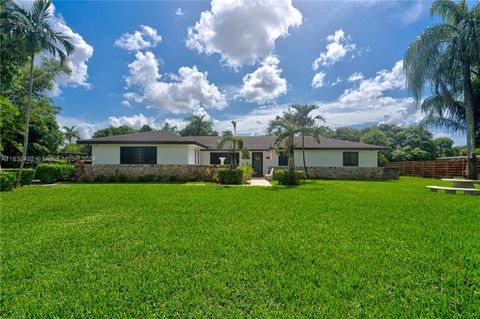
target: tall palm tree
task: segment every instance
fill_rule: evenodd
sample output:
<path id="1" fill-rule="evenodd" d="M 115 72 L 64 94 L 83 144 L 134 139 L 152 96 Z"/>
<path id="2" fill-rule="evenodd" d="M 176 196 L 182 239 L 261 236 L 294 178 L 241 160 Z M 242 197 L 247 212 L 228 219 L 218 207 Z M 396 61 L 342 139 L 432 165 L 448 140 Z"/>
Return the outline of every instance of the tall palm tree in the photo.
<path id="1" fill-rule="evenodd" d="M 193 115 L 184 119 L 188 122 L 184 129 L 180 132 L 182 136 L 217 136 L 218 132 L 214 131 L 212 122 L 206 119 L 206 115 Z"/>
<path id="2" fill-rule="evenodd" d="M 441 17 L 441 23 L 429 27 L 420 34 L 410 45 L 404 56 L 404 68 L 406 75 L 406 83 L 408 88 L 413 94 L 418 103 L 421 99 L 422 93 L 426 84 L 430 84 L 434 95 L 440 97 L 444 108 L 453 114 L 458 106 L 455 102 L 455 94 L 451 89 L 460 84 L 463 97 L 461 103 L 463 110 L 467 135 L 468 159 L 468 177 L 472 179 L 477 178 L 475 147 L 475 106 L 473 101 L 472 76 L 472 67 L 480 63 L 480 3 L 476 3 L 470 11 L 465 0 L 457 2 L 450 0 L 437 0 L 432 3 L 431 14 Z"/>
<path id="3" fill-rule="evenodd" d="M 274 137 L 274 144 L 276 149 L 282 148 L 288 155 L 288 183 L 294 185 L 292 184 L 296 184 L 295 167 L 294 151 L 295 143 L 295 136 L 301 134 L 301 129 L 298 124 L 294 119 L 294 115 L 290 112 L 284 112 L 283 116 L 277 116 L 274 120 L 270 121 L 267 131 L 269 133 L 273 133 Z"/>
<path id="4" fill-rule="evenodd" d="M 67 140 L 69 144 L 72 144 L 72 141 L 75 137 L 75 139 L 79 139 L 80 137 L 79 133 L 75 128 L 75 126 L 74 126 L 69 127 L 65 126 L 63 127 L 64 131 L 64 136 L 66 140 Z"/>
<path id="5" fill-rule="evenodd" d="M 28 87 L 28 98 L 27 102 L 23 152 L 20 167 L 18 174 L 18 178 L 20 181 L 27 154 L 31 107 L 31 100 L 33 84 L 33 74 L 34 62 L 36 54 L 43 52 L 47 52 L 55 57 L 59 57 L 61 64 L 65 64 L 69 55 L 72 54 L 75 48 L 71 42 L 69 37 L 52 29 L 50 18 L 51 14 L 51 0 L 35 0 L 32 5 L 32 9 L 28 10 L 20 6 L 12 0 L 6 0 L 5 7 L 7 19 L 5 27 L 11 35 L 23 39 L 27 44 L 30 57 L 30 73 Z"/>
<path id="6" fill-rule="evenodd" d="M 305 177 L 308 178 L 308 173 L 306 164 L 305 149 L 305 136 L 310 136 L 314 138 L 319 144 L 320 142 L 321 131 L 316 125 L 317 120 L 325 122 L 325 118 L 320 115 L 313 116 L 309 114 L 320 107 L 314 104 L 308 104 L 304 105 L 296 104 L 291 106 L 294 110 L 292 114 L 300 129 L 301 140 L 302 144 L 303 167 L 304 169 Z"/>
<path id="7" fill-rule="evenodd" d="M 230 153 L 230 168 L 236 168 L 238 165 L 237 160 L 237 146 L 238 148 L 238 152 L 240 152 L 242 159 L 246 159 L 250 158 L 249 153 L 245 146 L 244 140 L 236 135 L 236 125 L 237 125 L 236 121 L 231 121 L 233 128 L 233 133 L 228 134 L 224 134 L 217 144 L 217 149 L 222 151 L 224 144 L 230 142 L 232 146 Z"/>

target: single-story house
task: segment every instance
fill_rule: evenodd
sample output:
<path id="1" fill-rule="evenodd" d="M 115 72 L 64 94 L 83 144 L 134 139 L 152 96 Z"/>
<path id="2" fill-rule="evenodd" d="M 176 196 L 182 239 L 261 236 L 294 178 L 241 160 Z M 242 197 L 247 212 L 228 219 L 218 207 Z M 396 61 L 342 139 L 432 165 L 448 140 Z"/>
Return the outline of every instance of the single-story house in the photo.
<path id="1" fill-rule="evenodd" d="M 182 137 L 159 131 L 146 132 L 122 135 L 102 137 L 80 140 L 79 144 L 90 144 L 92 148 L 92 165 L 101 164 L 174 164 L 197 165 L 221 165 L 221 157 L 225 158 L 224 163 L 228 165 L 230 144 L 225 144 L 222 150 L 217 150 L 217 144 L 221 137 L 216 136 L 192 136 Z M 378 151 L 385 147 L 370 144 L 325 138 L 318 143 L 312 137 L 305 137 L 305 143 L 306 165 L 310 167 L 377 167 Z M 287 166 L 288 157 L 281 152 L 277 153 L 273 150 L 274 136 L 242 136 L 251 158 L 247 160 L 239 158 L 240 165 L 247 163 L 251 163 L 256 175 L 265 175 L 270 167 Z M 295 140 L 295 159 L 297 166 L 302 166 L 301 137 Z"/>

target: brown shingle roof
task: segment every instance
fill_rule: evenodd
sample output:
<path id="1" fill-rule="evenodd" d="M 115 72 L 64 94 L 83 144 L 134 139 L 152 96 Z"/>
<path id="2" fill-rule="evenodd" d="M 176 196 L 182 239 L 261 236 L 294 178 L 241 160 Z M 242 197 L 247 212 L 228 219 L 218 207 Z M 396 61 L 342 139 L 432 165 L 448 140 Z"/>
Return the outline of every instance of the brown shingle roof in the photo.
<path id="1" fill-rule="evenodd" d="M 82 140 L 78 141 L 79 144 L 193 144 L 198 145 L 202 147 L 207 147 L 197 141 L 192 140 L 188 138 L 178 136 L 160 131 L 150 131 L 148 132 L 144 132 L 129 134 L 119 135 L 100 137 Z"/>
<path id="2" fill-rule="evenodd" d="M 221 137 L 217 136 L 192 136 L 182 137 L 159 131 L 146 132 L 130 134 L 103 137 L 81 140 L 77 143 L 84 144 L 193 144 L 198 145 L 207 149 L 216 149 L 216 146 Z M 365 149 L 376 150 L 383 149 L 385 147 L 363 143 L 339 140 L 328 138 L 322 138 L 318 144 L 312 137 L 305 137 L 305 149 Z M 268 150 L 273 144 L 274 140 L 274 136 L 242 136 L 245 142 L 247 150 Z M 296 149 L 301 148 L 301 138 L 296 136 L 295 141 Z M 226 143 L 223 149 L 230 149 L 230 144 Z"/>
<path id="3" fill-rule="evenodd" d="M 385 147 L 370 144 L 340 140 L 329 138 L 321 138 L 320 143 L 318 143 L 311 137 L 305 137 L 305 149 L 365 149 L 376 150 L 385 149 Z M 248 150 L 268 150 L 274 143 L 274 136 L 241 136 L 245 143 Z M 215 136 L 189 136 L 185 138 L 197 141 L 205 146 L 209 149 L 216 149 L 216 146 L 221 137 Z M 295 149 L 301 148 L 301 137 L 295 137 Z M 230 144 L 225 144 L 223 149 L 230 149 Z"/>

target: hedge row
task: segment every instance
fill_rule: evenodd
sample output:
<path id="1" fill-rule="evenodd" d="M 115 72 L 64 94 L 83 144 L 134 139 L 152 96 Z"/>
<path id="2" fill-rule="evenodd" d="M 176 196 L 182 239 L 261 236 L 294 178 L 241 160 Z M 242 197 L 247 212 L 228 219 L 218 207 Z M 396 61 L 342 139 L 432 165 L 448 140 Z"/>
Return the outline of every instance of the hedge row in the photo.
<path id="1" fill-rule="evenodd" d="M 35 176 L 35 169 L 28 168 L 24 168 L 22 171 L 22 176 L 20 182 L 21 185 L 28 185 L 32 184 L 32 182 Z M 19 175 L 18 174 L 19 169 L 15 168 L 16 169 L 3 169 L 3 171 L 7 172 L 11 172 L 15 174 L 15 175 Z"/>
<path id="2" fill-rule="evenodd" d="M 223 184 L 241 184 L 243 183 L 243 179 L 244 171 L 241 169 L 234 169 L 221 168 L 218 172 L 218 178 L 220 183 Z"/>
<path id="3" fill-rule="evenodd" d="M 74 166 L 69 164 L 57 163 L 47 164 L 49 163 L 42 163 L 37 166 L 36 171 L 36 177 L 45 183 L 50 183 L 55 182 L 66 181 L 70 180 L 73 175 L 74 171 Z"/>
<path id="4" fill-rule="evenodd" d="M 1 172 L 0 173 L 0 191 L 9 191 L 15 188 L 16 182 L 16 174 L 13 172 L 9 172 L 3 171 Z"/>
<path id="5" fill-rule="evenodd" d="M 274 170 L 274 180 L 278 181 L 280 185 L 296 185 L 300 182 L 298 181 L 303 178 L 303 171 L 295 171 L 295 178 L 293 183 L 290 183 L 288 170 L 284 169 L 282 170 Z"/>

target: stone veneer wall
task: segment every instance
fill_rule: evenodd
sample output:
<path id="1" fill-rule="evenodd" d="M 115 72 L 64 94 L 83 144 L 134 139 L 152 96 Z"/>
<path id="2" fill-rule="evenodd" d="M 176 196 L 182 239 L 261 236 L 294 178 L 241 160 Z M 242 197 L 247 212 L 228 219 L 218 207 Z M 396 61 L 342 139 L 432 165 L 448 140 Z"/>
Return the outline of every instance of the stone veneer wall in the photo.
<path id="1" fill-rule="evenodd" d="M 75 167 L 74 180 L 79 181 L 94 181 L 99 175 L 105 178 L 114 177 L 122 177 L 126 178 L 130 181 L 135 181 L 138 177 L 145 176 L 154 176 L 157 181 L 213 181 L 218 171 L 218 167 L 211 165 L 193 165 L 147 164 L 99 164 L 95 165 L 85 164 L 77 164 Z"/>
<path id="2" fill-rule="evenodd" d="M 399 180 L 399 168 L 375 167 L 307 167 L 307 171 L 310 179 L 326 179 L 349 180 Z M 286 167 L 269 167 L 269 172 L 272 168 L 279 169 L 286 169 Z M 303 171 L 303 167 L 298 167 L 295 169 Z"/>

